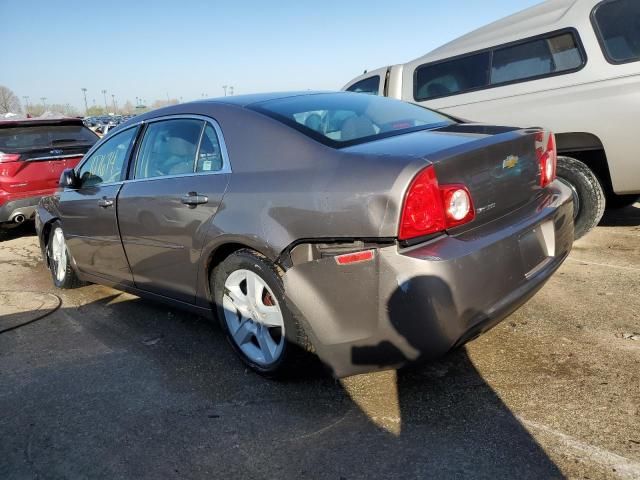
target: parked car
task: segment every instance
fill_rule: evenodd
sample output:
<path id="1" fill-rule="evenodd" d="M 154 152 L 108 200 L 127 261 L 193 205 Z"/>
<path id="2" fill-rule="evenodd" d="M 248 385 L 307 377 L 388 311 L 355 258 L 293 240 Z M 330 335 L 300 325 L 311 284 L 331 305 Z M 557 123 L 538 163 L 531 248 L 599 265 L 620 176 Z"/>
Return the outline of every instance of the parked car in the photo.
<path id="1" fill-rule="evenodd" d="M 575 199 L 576 237 L 584 235 L 600 221 L 605 207 L 624 207 L 634 203 L 640 198 L 640 164 L 637 160 L 636 124 L 640 105 L 640 0 L 551 0 L 467 34 L 413 61 L 371 71 L 357 77 L 344 86 L 346 90 L 387 96 L 427 106 L 456 116 L 504 125 L 541 125 L 554 131 L 560 156 L 558 160 L 558 177 L 571 187 Z"/>
<path id="2" fill-rule="evenodd" d="M 443 354 L 484 332 L 518 308 L 540 288 L 568 255 L 573 241 L 571 190 L 554 179 L 556 153 L 552 134 L 539 129 L 521 129 L 460 122 L 424 108 L 391 99 L 348 93 L 306 93 L 237 96 L 181 104 L 141 114 L 98 143 L 75 169 L 65 171 L 60 182 L 65 188 L 40 203 L 36 223 L 44 258 L 57 288 L 70 288 L 82 281 L 101 283 L 207 315 L 216 314 L 233 349 L 249 367 L 271 376 L 298 365 L 300 352 L 313 351 L 340 376 L 394 366 Z"/>
<path id="3" fill-rule="evenodd" d="M 109 131 L 113 129 L 118 125 L 114 123 L 107 123 L 105 124 L 101 124 L 96 127 L 94 131 L 97 134 L 101 137 L 102 137 L 106 136 L 109 132 Z"/>
<path id="4" fill-rule="evenodd" d="M 41 197 L 52 194 L 58 187 L 60 175 L 65 169 L 73 167 L 99 138 L 84 126 L 81 119 L 67 118 L 49 119 L 0 120 L 0 229 L 21 223 L 34 217 L 36 207 Z"/>

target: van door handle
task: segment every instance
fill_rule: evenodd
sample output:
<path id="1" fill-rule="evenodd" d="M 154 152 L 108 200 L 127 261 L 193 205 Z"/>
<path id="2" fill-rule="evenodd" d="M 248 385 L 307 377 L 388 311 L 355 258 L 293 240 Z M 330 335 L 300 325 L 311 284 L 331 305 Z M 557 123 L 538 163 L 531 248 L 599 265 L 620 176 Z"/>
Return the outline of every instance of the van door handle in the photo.
<path id="1" fill-rule="evenodd" d="M 114 203 L 113 200 L 108 199 L 105 197 L 104 197 L 99 200 L 98 201 L 98 205 L 103 208 L 107 208 L 113 206 Z"/>
<path id="2" fill-rule="evenodd" d="M 182 203 L 191 207 L 195 207 L 195 206 L 208 203 L 208 196 L 200 195 L 195 192 L 190 192 L 181 198 Z"/>

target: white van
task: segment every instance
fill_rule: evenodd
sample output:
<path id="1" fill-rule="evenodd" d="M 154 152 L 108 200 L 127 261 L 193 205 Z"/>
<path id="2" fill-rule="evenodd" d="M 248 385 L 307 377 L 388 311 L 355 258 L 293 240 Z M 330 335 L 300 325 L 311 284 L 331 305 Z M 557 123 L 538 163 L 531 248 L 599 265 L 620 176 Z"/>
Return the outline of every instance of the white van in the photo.
<path id="1" fill-rule="evenodd" d="M 599 222 L 606 203 L 608 207 L 623 207 L 634 203 L 640 196 L 640 35 L 640 0 L 551 0 L 498 21 L 461 37 L 416 60 L 367 72 L 348 83 L 343 90 L 388 96 L 420 104 L 462 118 L 496 124 L 523 126 L 542 126 L 556 132 L 559 154 L 558 177 L 572 187 L 576 206 L 576 237 L 582 236 Z"/>

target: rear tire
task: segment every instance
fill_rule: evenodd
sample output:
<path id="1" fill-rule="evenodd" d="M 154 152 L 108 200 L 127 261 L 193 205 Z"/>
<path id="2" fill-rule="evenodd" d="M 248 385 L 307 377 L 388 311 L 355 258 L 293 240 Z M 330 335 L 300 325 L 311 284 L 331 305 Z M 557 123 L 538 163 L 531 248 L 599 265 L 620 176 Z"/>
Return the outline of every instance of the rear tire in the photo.
<path id="1" fill-rule="evenodd" d="M 628 207 L 634 204 L 640 200 L 640 195 L 636 194 L 624 195 L 618 195 L 613 193 L 609 193 L 606 198 L 606 208 L 616 209 L 620 209 Z"/>
<path id="2" fill-rule="evenodd" d="M 71 264 L 71 258 L 70 253 L 66 245 L 61 223 L 57 221 L 53 223 L 48 240 L 47 251 L 48 263 L 54 285 L 58 288 L 63 289 L 71 289 L 79 287 L 82 283 L 77 276 Z"/>
<path id="3" fill-rule="evenodd" d="M 303 328 L 286 304 L 284 286 L 281 278 L 283 274 L 282 270 L 262 255 L 249 249 L 242 249 L 231 254 L 213 270 L 210 280 L 210 286 L 220 325 L 233 349 L 244 364 L 259 374 L 272 378 L 276 377 L 281 378 L 301 373 L 303 365 L 309 364 L 311 347 Z"/>
<path id="4" fill-rule="evenodd" d="M 605 195 L 601 184 L 597 177 L 589 167 L 580 161 L 573 158 L 559 156 L 557 163 L 557 175 L 560 181 L 561 181 L 571 188 L 574 196 L 574 237 L 576 240 L 582 237 L 597 225 L 600 221 L 604 213 L 605 205 Z"/>

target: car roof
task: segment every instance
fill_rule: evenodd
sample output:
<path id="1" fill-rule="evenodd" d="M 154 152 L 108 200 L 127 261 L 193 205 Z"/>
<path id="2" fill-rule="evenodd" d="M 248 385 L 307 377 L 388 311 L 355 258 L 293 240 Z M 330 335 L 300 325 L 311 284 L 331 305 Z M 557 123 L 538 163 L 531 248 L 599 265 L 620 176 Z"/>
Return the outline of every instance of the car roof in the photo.
<path id="1" fill-rule="evenodd" d="M 332 93 L 340 93 L 342 92 L 324 91 L 291 91 L 289 92 L 276 92 L 252 94 L 228 96 L 202 100 L 198 100 L 192 103 L 221 103 L 240 106 L 244 107 L 250 105 L 267 101 L 293 97 Z"/>
<path id="2" fill-rule="evenodd" d="M 0 120 L 0 128 L 34 126 L 82 125 L 83 125 L 83 120 L 79 118 L 69 117 L 55 117 L 51 118 L 22 118 L 14 120 L 8 119 Z"/>
<path id="3" fill-rule="evenodd" d="M 547 0 L 547 1 L 506 17 L 475 30 L 439 47 L 414 61 L 421 63 L 427 63 L 452 57 L 504 44 L 568 27 L 576 27 L 590 16 L 591 9 L 602 0 Z"/>

